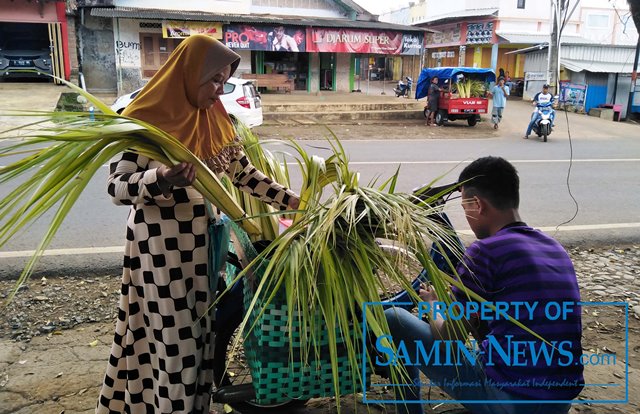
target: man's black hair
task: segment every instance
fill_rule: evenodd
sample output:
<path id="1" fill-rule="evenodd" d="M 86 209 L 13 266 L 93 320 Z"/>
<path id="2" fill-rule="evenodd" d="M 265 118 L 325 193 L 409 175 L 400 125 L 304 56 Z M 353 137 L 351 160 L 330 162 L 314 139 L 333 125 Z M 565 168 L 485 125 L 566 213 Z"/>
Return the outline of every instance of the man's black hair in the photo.
<path id="1" fill-rule="evenodd" d="M 488 156 L 477 159 L 470 164 L 461 172 L 458 182 L 465 188 L 465 192 L 470 195 L 477 195 L 487 199 L 495 208 L 502 210 L 519 207 L 519 179 L 517 171 L 513 165 L 501 157 Z"/>

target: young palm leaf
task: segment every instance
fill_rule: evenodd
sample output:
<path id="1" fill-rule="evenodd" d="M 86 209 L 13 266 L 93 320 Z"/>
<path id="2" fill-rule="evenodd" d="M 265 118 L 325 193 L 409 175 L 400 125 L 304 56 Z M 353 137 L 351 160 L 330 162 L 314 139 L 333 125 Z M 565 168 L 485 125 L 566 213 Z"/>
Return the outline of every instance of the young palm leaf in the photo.
<path id="1" fill-rule="evenodd" d="M 17 287 L 30 275 L 38 258 L 49 244 L 73 205 L 98 169 L 122 151 L 134 151 L 170 166 L 185 161 L 195 165 L 197 178 L 193 185 L 201 194 L 234 220 L 239 220 L 244 230 L 255 237 L 259 237 L 260 230 L 253 220 L 246 218 L 245 212 L 237 203 L 210 169 L 173 136 L 147 123 L 115 114 L 108 106 L 89 94 L 73 85 L 66 84 L 87 98 L 101 113 L 22 112 L 18 114 L 28 119 L 36 116 L 37 120 L 0 133 L 0 142 L 7 143 L 0 151 L 0 158 L 23 157 L 0 168 L 0 183 L 7 184 L 26 177 L 25 181 L 16 186 L 0 203 L 0 247 L 4 246 L 14 235 L 49 210 L 55 210 L 54 217 L 42 240 L 17 281 Z"/>
<path id="2" fill-rule="evenodd" d="M 440 208 L 418 203 L 411 195 L 393 193 L 398 174 L 388 179 L 380 188 L 360 185 L 359 173 L 350 169 L 347 156 L 339 141 L 334 139 L 329 141 L 334 154 L 327 160 L 308 155 L 295 141 L 290 144 L 297 153 L 297 159 L 302 171 L 301 207 L 291 227 L 278 237 L 241 272 L 237 278 L 252 274 L 253 295 L 241 326 L 249 336 L 259 334 L 266 321 L 262 319 L 271 304 L 281 305 L 287 316 L 286 336 L 299 339 L 299 345 L 295 351 L 290 343 L 289 358 L 291 364 L 312 367 L 330 363 L 333 387 L 338 395 L 345 386 L 339 367 L 340 358 L 348 358 L 347 368 L 352 382 L 350 389 L 351 393 L 364 386 L 360 373 L 363 353 L 368 352 L 360 325 L 365 303 L 376 302 L 404 290 L 410 291 L 415 301 L 419 301 L 410 284 L 414 276 L 402 273 L 402 264 L 414 257 L 437 279 L 434 286 L 440 297 L 449 298 L 448 285 L 438 272 L 429 254 L 431 238 L 450 243 L 453 234 L 429 216 Z M 381 306 L 367 306 L 366 311 L 368 335 L 379 336 L 389 331 Z M 393 240 L 403 247 L 402 254 L 391 256 L 378 246 L 381 239 Z M 328 356 L 321 356 L 322 344 L 326 346 Z M 367 361 L 371 364 L 372 356 L 368 354 Z M 397 379 L 403 372 L 396 372 Z M 326 341 L 320 341 L 324 334 Z M 261 384 L 255 384 L 257 391 Z"/>

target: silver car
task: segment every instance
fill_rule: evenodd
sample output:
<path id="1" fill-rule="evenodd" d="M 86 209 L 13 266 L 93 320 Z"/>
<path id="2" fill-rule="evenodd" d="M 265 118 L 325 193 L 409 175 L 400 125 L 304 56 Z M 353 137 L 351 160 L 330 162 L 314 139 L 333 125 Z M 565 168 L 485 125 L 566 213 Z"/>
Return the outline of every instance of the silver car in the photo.
<path id="1" fill-rule="evenodd" d="M 0 46 L 0 78 L 19 77 L 40 77 L 52 74 L 51 57 L 49 48 L 42 45 L 42 43 L 31 39 L 9 39 L 6 43 Z"/>

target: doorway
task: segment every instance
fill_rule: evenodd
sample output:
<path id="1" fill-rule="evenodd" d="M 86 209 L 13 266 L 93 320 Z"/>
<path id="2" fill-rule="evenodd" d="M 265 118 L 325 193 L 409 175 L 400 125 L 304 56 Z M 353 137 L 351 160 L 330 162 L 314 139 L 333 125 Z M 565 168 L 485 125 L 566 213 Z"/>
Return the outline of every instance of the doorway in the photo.
<path id="1" fill-rule="evenodd" d="M 319 53 L 320 59 L 320 90 L 328 90 L 335 91 L 335 75 L 336 57 L 335 53 Z"/>

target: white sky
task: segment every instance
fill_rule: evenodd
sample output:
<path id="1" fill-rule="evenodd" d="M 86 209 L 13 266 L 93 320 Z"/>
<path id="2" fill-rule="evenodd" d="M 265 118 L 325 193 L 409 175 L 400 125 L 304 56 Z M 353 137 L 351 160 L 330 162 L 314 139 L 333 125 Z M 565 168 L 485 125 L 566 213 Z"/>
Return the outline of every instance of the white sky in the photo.
<path id="1" fill-rule="evenodd" d="M 398 9 L 402 6 L 408 5 L 408 0 L 353 0 L 358 4 L 373 14 L 377 14 L 394 9 Z"/>

